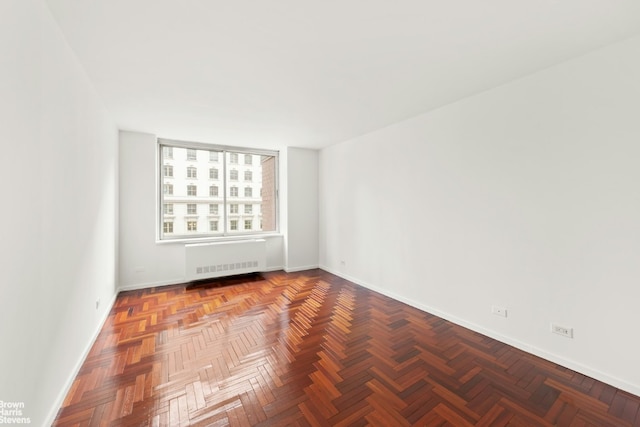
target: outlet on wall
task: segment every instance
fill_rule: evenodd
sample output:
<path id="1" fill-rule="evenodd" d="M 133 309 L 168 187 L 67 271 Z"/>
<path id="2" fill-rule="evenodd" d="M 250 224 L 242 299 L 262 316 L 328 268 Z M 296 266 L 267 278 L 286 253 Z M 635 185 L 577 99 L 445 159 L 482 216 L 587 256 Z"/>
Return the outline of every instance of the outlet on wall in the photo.
<path id="1" fill-rule="evenodd" d="M 568 327 L 555 324 L 551 323 L 551 329 L 553 333 L 569 338 L 573 338 L 573 328 Z"/>
<path id="2" fill-rule="evenodd" d="M 495 306 L 496 305 L 492 306 L 491 311 L 493 314 L 502 317 L 507 317 L 507 310 L 505 307 Z"/>
<path id="3" fill-rule="evenodd" d="M 98 298 L 95 302 L 95 308 L 98 309 L 100 304 L 100 299 Z"/>

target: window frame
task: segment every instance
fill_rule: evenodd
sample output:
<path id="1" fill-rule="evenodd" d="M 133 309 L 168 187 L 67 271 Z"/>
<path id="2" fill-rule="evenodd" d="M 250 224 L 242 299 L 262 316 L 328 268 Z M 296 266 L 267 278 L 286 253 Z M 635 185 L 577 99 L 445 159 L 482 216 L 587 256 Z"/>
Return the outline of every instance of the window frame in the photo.
<path id="1" fill-rule="evenodd" d="M 238 239 L 243 239 L 253 236 L 280 234 L 279 165 L 279 151 L 194 142 L 158 138 L 156 146 L 156 159 L 159 170 L 156 171 L 156 178 L 158 182 L 156 193 L 157 202 L 156 207 L 156 243 L 207 241 Z M 163 147 L 168 147 L 172 149 L 173 159 L 175 159 L 175 148 L 180 148 L 196 150 L 196 161 L 199 157 L 197 150 L 203 150 L 213 152 L 218 152 L 218 160 L 215 164 L 217 169 L 220 183 L 218 187 L 222 189 L 222 201 L 210 202 L 218 204 L 218 210 L 222 209 L 223 214 L 220 219 L 217 232 L 211 232 L 207 226 L 207 233 L 200 233 L 192 235 L 193 231 L 185 230 L 185 234 L 175 234 L 175 230 L 167 235 L 163 231 L 164 216 L 163 204 L 176 202 L 172 200 L 165 200 L 165 196 L 175 197 L 175 194 L 163 194 L 164 177 L 162 173 L 164 164 Z M 239 195 L 234 197 L 230 196 L 231 189 L 229 175 L 230 168 L 238 168 L 240 161 L 240 156 L 245 154 L 273 157 L 274 164 L 273 181 L 273 213 L 275 226 L 273 230 L 250 230 L 245 232 L 240 226 L 240 221 L 238 221 L 236 230 L 231 230 L 230 220 L 227 216 L 230 204 L 242 204 L 237 201 Z M 238 163 L 231 163 L 231 154 L 238 154 Z M 261 218 L 256 217 L 252 219 L 262 222 Z M 257 167 L 263 162 L 259 157 Z M 207 161 L 212 161 L 209 154 Z M 219 160 L 221 155 L 223 160 Z M 238 171 L 238 176 L 242 172 Z"/>

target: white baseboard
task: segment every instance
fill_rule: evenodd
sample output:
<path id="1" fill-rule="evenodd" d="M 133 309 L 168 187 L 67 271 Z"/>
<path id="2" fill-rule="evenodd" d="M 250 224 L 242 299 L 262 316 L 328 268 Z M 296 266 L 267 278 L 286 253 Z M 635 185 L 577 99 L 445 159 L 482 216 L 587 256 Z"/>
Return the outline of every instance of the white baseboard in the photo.
<path id="1" fill-rule="evenodd" d="M 563 357 L 499 333 L 440 310 L 367 283 L 358 279 L 332 269 L 321 264 L 319 268 L 364 287 L 411 306 L 451 322 L 458 325 L 479 333 L 549 361 L 560 365 L 640 397 L 640 385 L 634 384 L 592 368 L 583 364 Z"/>
<path id="2" fill-rule="evenodd" d="M 294 267 L 288 268 L 290 267 L 285 267 L 284 271 L 288 273 L 297 272 L 307 270 L 315 269 L 319 268 L 319 265 L 316 264 L 312 265 Z"/>
<path id="3" fill-rule="evenodd" d="M 118 294 L 117 290 L 112 297 L 106 309 L 103 314 L 101 319 L 97 324 L 92 336 L 86 345 L 84 350 L 78 359 L 73 369 L 63 387 L 57 397 L 45 420 L 46 421 L 44 425 L 52 425 L 69 391 L 93 345 L 98 337 L 115 303 Z"/>
<path id="4" fill-rule="evenodd" d="M 130 285 L 120 286 L 118 290 L 119 292 L 136 290 L 145 289 L 156 287 L 172 285 L 178 284 L 185 283 L 185 278 L 175 278 L 177 279 L 152 282 L 147 282 L 132 284 Z"/>
<path id="5" fill-rule="evenodd" d="M 122 286 L 119 287 L 118 291 L 130 291 L 135 290 L 146 289 L 156 287 L 173 285 L 187 283 L 186 279 L 184 278 L 177 278 L 172 280 L 168 280 L 152 282 L 145 282 Z M 273 266 L 269 267 L 261 271 L 267 272 L 283 270 L 283 266 Z"/>

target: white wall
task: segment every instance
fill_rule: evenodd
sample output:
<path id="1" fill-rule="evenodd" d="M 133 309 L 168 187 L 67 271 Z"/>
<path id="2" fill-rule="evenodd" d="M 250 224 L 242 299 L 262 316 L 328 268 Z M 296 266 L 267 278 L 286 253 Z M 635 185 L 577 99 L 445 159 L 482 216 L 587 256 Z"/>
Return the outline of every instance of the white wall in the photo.
<path id="1" fill-rule="evenodd" d="M 0 211 L 0 223 L 3 227 L 0 250 L 4 258 L 0 288 L 0 342 L 2 346 L 0 353 L 0 401 L 24 401 L 23 415 L 29 418 L 34 426 L 51 422 L 115 295 L 116 224 L 117 132 L 85 75 L 41 0 L 7 0 L 0 3 L 0 136 L 3 160 L 1 170 L 3 207 Z M 97 310 L 94 304 L 98 299 L 102 302 Z"/>
<path id="2" fill-rule="evenodd" d="M 286 231 L 286 271 L 299 271 L 318 267 L 319 252 L 318 217 L 318 151 L 314 150 L 289 147 L 287 151 L 287 178 Z"/>
<path id="3" fill-rule="evenodd" d="M 184 242 L 170 242 L 156 243 L 156 211 L 157 207 L 156 196 L 156 135 L 121 130 L 120 134 L 119 167 L 120 176 L 119 259 L 119 282 L 122 289 L 130 289 L 185 282 L 185 271 Z M 270 270 L 283 268 L 283 236 L 267 236 L 267 268 Z M 281 154 L 281 169 L 283 163 Z"/>
<path id="4" fill-rule="evenodd" d="M 454 321 L 640 395 L 640 372 L 637 362 L 640 351 L 637 328 L 640 323 L 640 93 L 640 38 L 636 37 L 415 118 L 323 150 L 320 155 L 320 263 L 323 268 Z M 575 328 L 574 340 L 550 333 L 551 321 Z M 490 314 L 493 303 L 508 308 L 508 319 Z"/>

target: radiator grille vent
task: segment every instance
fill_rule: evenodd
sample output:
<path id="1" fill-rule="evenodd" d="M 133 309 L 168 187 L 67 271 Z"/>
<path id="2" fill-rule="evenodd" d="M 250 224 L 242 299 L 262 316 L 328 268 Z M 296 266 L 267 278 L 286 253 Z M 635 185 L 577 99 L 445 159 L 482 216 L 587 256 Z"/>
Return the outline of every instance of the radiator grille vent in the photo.
<path id="1" fill-rule="evenodd" d="M 202 266 L 196 268 L 196 274 L 206 274 L 218 272 L 228 272 L 232 273 L 237 270 L 244 270 L 248 268 L 256 268 L 259 266 L 259 262 L 256 260 L 251 261 L 241 262 L 234 263 Z"/>
<path id="2" fill-rule="evenodd" d="M 187 281 L 264 271 L 266 264 L 266 243 L 264 239 L 232 241 L 192 244 L 185 245 L 185 277 Z"/>

